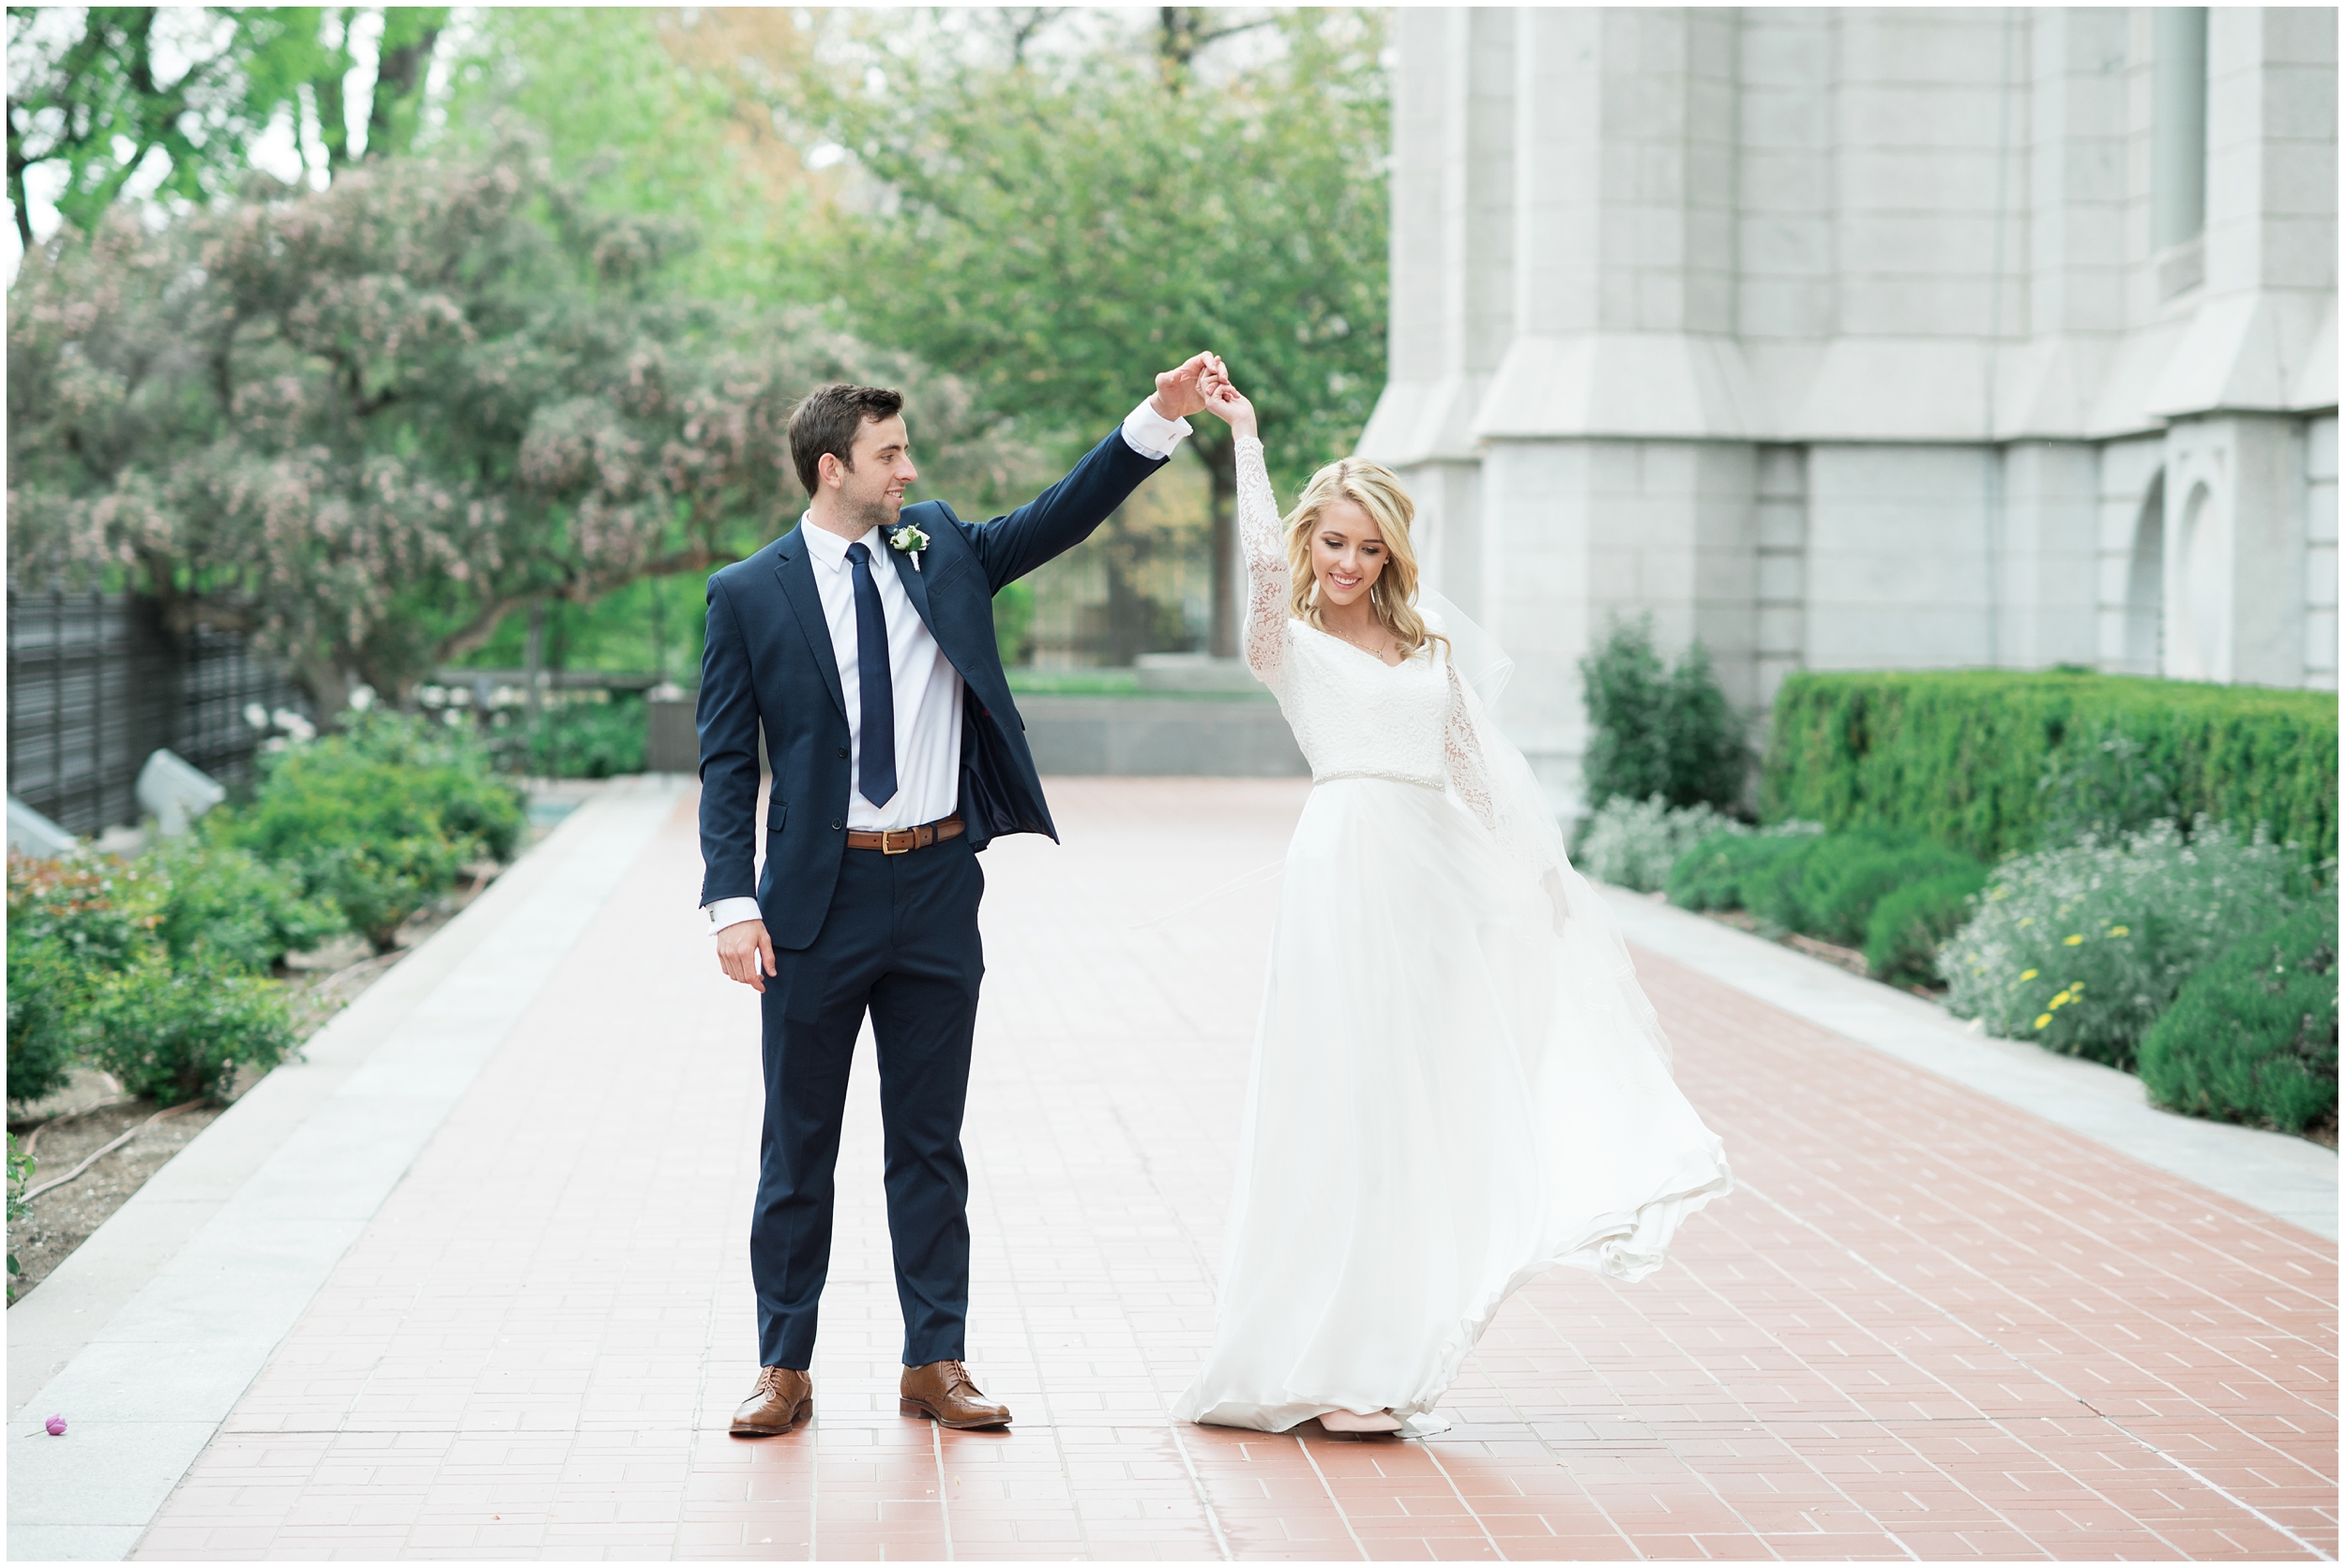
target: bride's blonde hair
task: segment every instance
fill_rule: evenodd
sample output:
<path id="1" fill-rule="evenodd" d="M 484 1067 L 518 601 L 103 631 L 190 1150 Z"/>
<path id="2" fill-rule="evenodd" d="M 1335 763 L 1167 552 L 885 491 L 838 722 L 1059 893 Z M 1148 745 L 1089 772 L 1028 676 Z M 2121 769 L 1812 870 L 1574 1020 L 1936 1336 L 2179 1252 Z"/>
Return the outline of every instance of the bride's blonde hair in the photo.
<path id="1" fill-rule="evenodd" d="M 1292 588 L 1291 614 L 1315 628 L 1324 631 L 1319 613 L 1316 575 L 1312 567 L 1311 535 L 1328 505 L 1347 500 L 1362 508 L 1378 526 L 1387 557 L 1370 590 L 1371 606 L 1405 658 L 1433 641 L 1447 641 L 1429 629 L 1415 604 L 1419 571 L 1409 535 L 1415 506 L 1395 475 L 1382 464 L 1357 459 L 1342 459 L 1324 466 L 1312 475 L 1286 521 Z"/>

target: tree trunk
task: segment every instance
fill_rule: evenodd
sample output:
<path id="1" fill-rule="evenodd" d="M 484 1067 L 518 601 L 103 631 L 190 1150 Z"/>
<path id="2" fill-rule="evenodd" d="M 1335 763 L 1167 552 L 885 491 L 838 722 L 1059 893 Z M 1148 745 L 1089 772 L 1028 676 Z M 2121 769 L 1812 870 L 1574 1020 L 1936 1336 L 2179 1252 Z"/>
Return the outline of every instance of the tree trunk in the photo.
<path id="1" fill-rule="evenodd" d="M 1212 609 L 1209 651 L 1214 657 L 1228 658 L 1238 656 L 1240 630 L 1238 617 L 1239 565 L 1233 511 L 1235 488 L 1233 443 L 1225 438 L 1214 441 L 1200 440 L 1198 450 L 1206 466 L 1210 481 L 1212 575 Z"/>
<path id="2" fill-rule="evenodd" d="M 292 673 L 310 697 L 321 729 L 333 727 L 348 707 L 352 686 L 347 673 L 329 658 L 310 656 L 297 661 Z"/>
<path id="3" fill-rule="evenodd" d="M 547 608 L 543 597 L 531 600 L 524 648 L 526 721 L 534 741 L 541 708 L 540 687 Z"/>
<path id="4" fill-rule="evenodd" d="M 379 59 L 377 79 L 370 109 L 366 157 L 370 159 L 405 151 L 415 136 L 419 102 L 441 28 L 428 24 L 412 37 L 382 50 Z"/>

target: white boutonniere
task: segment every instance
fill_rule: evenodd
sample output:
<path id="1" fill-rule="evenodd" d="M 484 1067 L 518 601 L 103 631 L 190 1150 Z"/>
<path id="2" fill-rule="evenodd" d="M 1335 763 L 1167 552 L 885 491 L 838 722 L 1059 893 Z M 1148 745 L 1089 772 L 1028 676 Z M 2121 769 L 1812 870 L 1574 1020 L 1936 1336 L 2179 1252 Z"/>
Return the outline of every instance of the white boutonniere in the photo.
<path id="1" fill-rule="evenodd" d="M 930 543 L 930 538 L 920 528 L 912 524 L 900 524 L 888 531 L 889 543 L 894 550 L 911 554 L 916 571 L 922 568 L 922 554 Z"/>

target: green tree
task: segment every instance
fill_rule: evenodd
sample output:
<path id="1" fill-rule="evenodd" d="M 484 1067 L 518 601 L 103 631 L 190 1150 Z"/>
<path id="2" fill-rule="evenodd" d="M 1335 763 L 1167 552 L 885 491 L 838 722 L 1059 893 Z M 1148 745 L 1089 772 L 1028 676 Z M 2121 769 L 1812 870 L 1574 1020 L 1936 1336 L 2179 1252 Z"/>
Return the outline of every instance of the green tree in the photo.
<path id="1" fill-rule="evenodd" d="M 1099 46 L 1051 56 L 1036 46 L 1048 13 L 1003 13 L 1005 49 L 929 48 L 909 61 L 876 53 L 850 86 L 815 84 L 800 111 L 852 155 L 877 195 L 838 203 L 830 286 L 856 328 L 967 375 L 988 407 L 1087 441 L 1127 413 L 1145 375 L 1205 347 L 1221 354 L 1258 408 L 1272 472 L 1288 486 L 1354 442 L 1384 378 L 1386 308 L 1388 104 L 1378 13 L 1346 10 L 1284 14 L 1258 24 L 1263 62 L 1204 72 L 1200 49 L 1224 33 L 1189 8 L 1163 8 L 1143 47 Z M 1210 474 L 1215 570 L 1214 651 L 1235 653 L 1234 451 L 1224 428 L 1204 419 L 1195 442 Z"/>
<path id="2" fill-rule="evenodd" d="M 8 7 L 8 192 L 23 249 L 34 245 L 25 174 L 40 165 L 59 164 L 65 180 L 56 204 L 68 226 L 88 234 L 140 171 L 152 167 L 155 194 L 204 203 L 241 185 L 253 142 L 281 111 L 304 136 L 303 94 L 314 112 L 316 161 L 334 169 L 351 161 L 344 82 L 358 66 L 353 38 L 379 23 L 376 80 L 367 114 L 369 157 L 406 149 L 414 139 L 430 60 L 448 14 L 448 8 Z"/>
<path id="3" fill-rule="evenodd" d="M 582 201 L 600 212 L 673 219 L 692 226 L 703 242 L 670 270 L 667 280 L 678 290 L 730 303 L 812 302 L 817 289 L 800 251 L 811 228 L 812 183 L 764 102 L 744 84 L 737 61 L 752 55 L 765 76 L 800 70 L 810 44 L 787 11 L 754 8 L 659 10 L 636 8 L 499 7 L 480 8 L 468 46 L 450 59 L 446 145 L 461 155 L 490 157 L 517 123 L 540 139 L 555 177 L 578 188 Z"/>
<path id="4" fill-rule="evenodd" d="M 921 411 L 933 478 L 978 500 L 1002 491 L 1025 457 L 961 385 L 799 317 L 723 312 L 664 287 L 663 269 L 690 241 L 679 226 L 595 211 L 550 177 L 525 144 L 481 163 L 401 158 L 348 171 L 324 192 L 279 189 L 193 212 L 156 232 L 117 211 L 87 246 L 54 243 L 28 254 L 10 299 L 8 352 L 9 553 L 19 577 L 110 570 L 160 598 L 168 624 L 248 629 L 287 660 L 325 712 L 340 712 L 354 675 L 399 701 L 420 674 L 485 640 L 510 610 L 550 597 L 584 603 L 628 581 L 730 562 L 772 537 L 804 504 L 787 458 L 784 420 L 795 398 L 824 379 L 885 379 L 907 387 Z"/>
<path id="5" fill-rule="evenodd" d="M 1592 733 L 1583 762 L 1588 806 L 1592 812 L 1615 796 L 1642 802 L 1658 795 L 1672 807 L 1708 805 L 1730 812 L 1738 809 L 1751 758 L 1739 723 L 1714 676 L 1708 654 L 1698 641 L 1689 645 L 1672 671 L 1656 653 L 1649 616 L 1632 624 L 1615 624 L 1602 647 L 1579 663 Z"/>

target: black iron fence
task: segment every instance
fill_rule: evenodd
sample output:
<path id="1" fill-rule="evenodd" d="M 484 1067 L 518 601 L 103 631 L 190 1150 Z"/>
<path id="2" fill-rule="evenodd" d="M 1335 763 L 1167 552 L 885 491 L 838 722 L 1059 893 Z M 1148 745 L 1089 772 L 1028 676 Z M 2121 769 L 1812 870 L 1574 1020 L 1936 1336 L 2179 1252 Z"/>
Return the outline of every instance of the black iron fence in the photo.
<path id="1" fill-rule="evenodd" d="M 309 702 L 283 674 L 233 635 L 204 630 L 177 638 L 163 631 L 153 603 L 135 595 L 21 590 L 11 585 L 8 594 L 8 792 L 75 834 L 89 835 L 139 820 L 133 788 L 140 769 L 156 747 L 168 747 L 222 783 L 247 781 L 261 735 L 244 717 L 250 705 L 308 713 Z"/>

